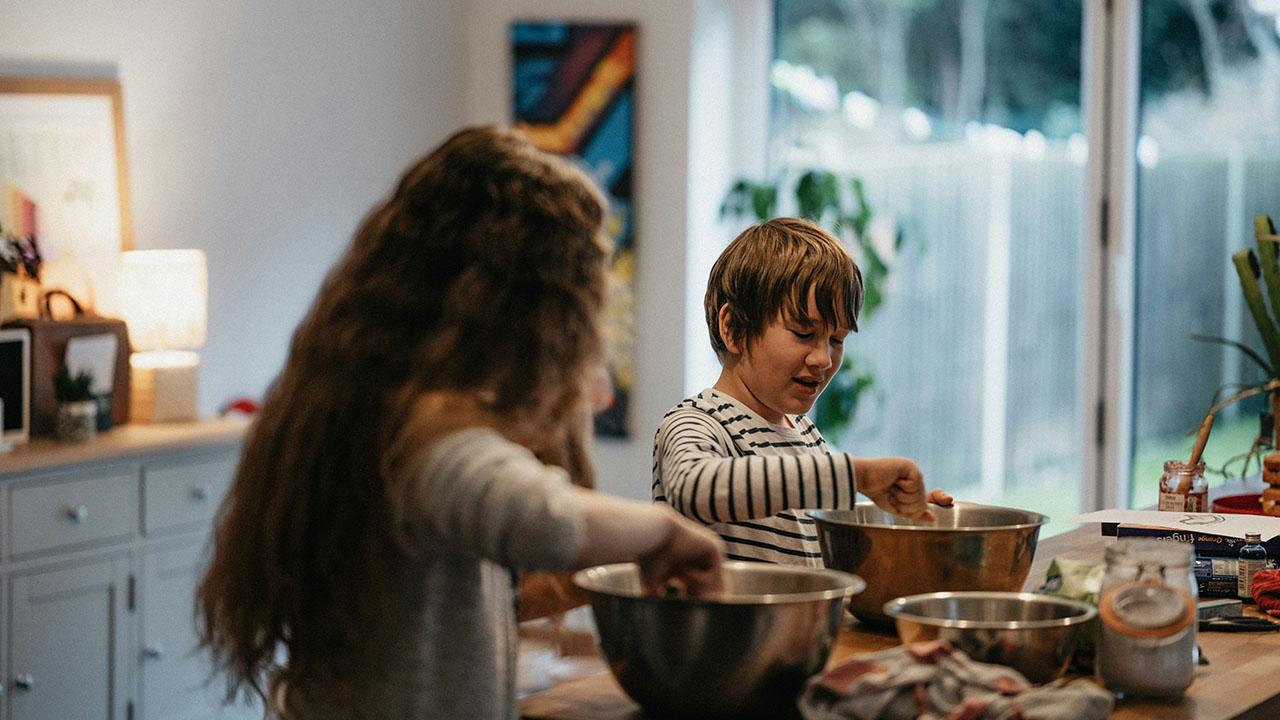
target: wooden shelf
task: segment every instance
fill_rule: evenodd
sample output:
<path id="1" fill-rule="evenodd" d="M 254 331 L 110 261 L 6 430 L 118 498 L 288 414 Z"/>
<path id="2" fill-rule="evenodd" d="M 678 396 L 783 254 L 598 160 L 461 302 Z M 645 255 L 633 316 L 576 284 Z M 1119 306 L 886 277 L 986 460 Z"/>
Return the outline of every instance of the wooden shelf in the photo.
<path id="1" fill-rule="evenodd" d="M 0 453 L 0 474 L 8 474 L 44 470 L 70 464 L 111 460 L 175 449 L 187 449 L 238 442 L 244 435 L 251 422 L 241 419 L 208 419 L 191 422 L 148 424 L 129 423 L 98 434 L 93 441 L 85 443 L 63 443 L 48 437 L 33 438 L 27 443 L 15 444 L 12 450 Z"/>

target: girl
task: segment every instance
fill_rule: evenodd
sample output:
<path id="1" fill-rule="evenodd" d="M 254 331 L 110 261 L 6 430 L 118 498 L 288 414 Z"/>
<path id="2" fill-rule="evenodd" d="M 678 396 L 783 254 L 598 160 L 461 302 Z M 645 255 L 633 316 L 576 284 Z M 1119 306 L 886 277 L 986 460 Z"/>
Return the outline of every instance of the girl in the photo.
<path id="1" fill-rule="evenodd" d="M 459 132 L 407 171 L 390 198 L 370 213 L 294 336 L 288 360 L 251 431 L 215 534 L 212 561 L 197 596 L 202 640 L 227 678 L 229 699 L 251 689 L 264 699 L 268 715 L 286 718 L 500 718 L 515 717 L 515 569 L 567 570 L 612 561 L 637 560 L 649 591 L 675 580 L 693 593 L 717 591 L 722 544 L 712 533 L 660 506 L 596 494 L 569 483 L 588 484 L 590 472 L 583 448 L 588 414 L 584 399 L 600 350 L 598 318 L 605 289 L 602 197 L 583 173 L 509 131 L 481 127 Z"/>

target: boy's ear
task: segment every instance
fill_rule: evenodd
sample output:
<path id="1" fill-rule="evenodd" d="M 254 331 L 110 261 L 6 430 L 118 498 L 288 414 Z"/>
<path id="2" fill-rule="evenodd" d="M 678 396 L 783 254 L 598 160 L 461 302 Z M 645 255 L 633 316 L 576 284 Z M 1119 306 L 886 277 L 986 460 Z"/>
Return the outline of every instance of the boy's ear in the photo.
<path id="1" fill-rule="evenodd" d="M 737 333 L 732 323 L 732 314 L 729 304 L 725 303 L 720 307 L 717 318 L 718 322 L 718 328 L 720 336 L 725 345 L 727 352 L 734 355 L 738 355 L 742 354 L 742 349 L 739 342 Z"/>

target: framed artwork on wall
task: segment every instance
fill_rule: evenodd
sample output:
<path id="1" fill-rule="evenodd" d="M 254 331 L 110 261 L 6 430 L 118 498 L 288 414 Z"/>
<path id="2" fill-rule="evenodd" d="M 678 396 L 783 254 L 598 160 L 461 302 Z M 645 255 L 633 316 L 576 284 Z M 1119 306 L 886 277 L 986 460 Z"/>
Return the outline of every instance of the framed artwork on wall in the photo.
<path id="1" fill-rule="evenodd" d="M 608 437 L 629 437 L 628 412 L 635 373 L 635 246 L 632 191 L 636 58 L 636 29 L 634 25 L 532 21 L 516 21 L 512 26 L 514 122 L 538 147 L 573 159 L 592 177 L 610 200 L 606 229 L 613 244 L 610 272 L 612 277 L 604 317 L 606 363 L 613 386 L 613 403 L 595 416 L 596 435 Z"/>
<path id="2" fill-rule="evenodd" d="M 97 310 L 97 298 L 114 296 L 114 274 L 120 250 L 132 248 L 132 229 L 120 83 L 112 80 L 0 76 L 0 232 L 10 237 L 33 237 L 42 258 L 40 283 L 45 289 L 62 288 L 74 295 L 87 310 Z"/>

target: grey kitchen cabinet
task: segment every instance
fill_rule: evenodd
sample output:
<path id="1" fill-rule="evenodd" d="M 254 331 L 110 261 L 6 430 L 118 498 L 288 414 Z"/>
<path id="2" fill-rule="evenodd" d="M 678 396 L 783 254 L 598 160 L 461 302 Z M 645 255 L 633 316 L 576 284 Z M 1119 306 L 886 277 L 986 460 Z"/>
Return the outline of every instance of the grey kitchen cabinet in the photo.
<path id="1" fill-rule="evenodd" d="M 214 518 L 231 481 L 246 425 L 242 422 L 208 421 L 155 425 L 125 425 L 102 434 L 90 443 L 72 445 L 39 438 L 0 455 L 0 632 L 0 720 L 194 720 L 262 717 L 261 707 L 223 706 L 224 682 L 211 678 L 207 654 L 197 651 L 193 600 Z"/>

